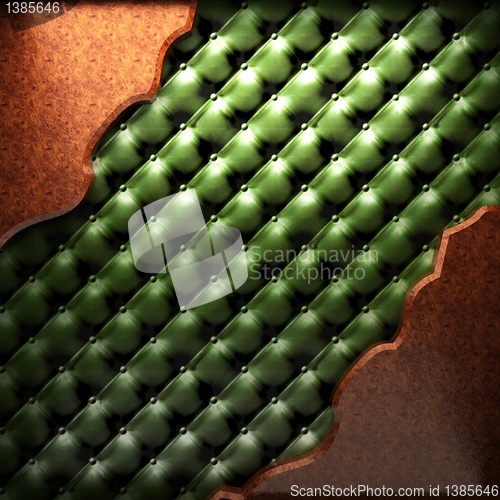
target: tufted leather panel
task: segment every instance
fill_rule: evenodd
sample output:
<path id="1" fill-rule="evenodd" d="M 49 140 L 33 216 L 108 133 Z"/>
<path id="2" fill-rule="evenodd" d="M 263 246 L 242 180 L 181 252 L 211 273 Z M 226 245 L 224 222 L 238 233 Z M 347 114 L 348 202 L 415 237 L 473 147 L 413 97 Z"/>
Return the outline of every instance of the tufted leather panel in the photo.
<path id="1" fill-rule="evenodd" d="M 499 12 L 472 2 L 417 6 L 402 2 L 379 1 L 356 6 L 350 2 L 272 3 L 261 0 L 234 6 L 229 2 L 201 2 L 192 36 L 179 44 L 164 64 L 164 84 L 156 101 L 130 112 L 116 130 L 111 131 L 94 159 L 95 183 L 86 202 L 70 214 L 27 230 L 8 244 L 0 259 L 1 400 L 0 473 L 5 498 L 203 498 L 220 484 L 239 485 L 268 462 L 307 451 L 323 438 L 331 422 L 330 393 L 337 380 L 360 351 L 394 334 L 403 298 L 410 284 L 429 271 L 438 231 L 465 218 L 476 207 L 499 204 L 500 95 Z M 183 313 L 179 310 L 169 275 L 150 276 L 136 271 L 127 239 L 127 219 L 143 206 L 186 187 L 196 188 L 209 224 L 237 227 L 244 237 L 250 267 L 260 271 L 233 295 Z M 307 272 L 340 269 L 340 275 L 307 281 Z M 272 280 L 262 274 L 264 263 L 283 272 Z"/>

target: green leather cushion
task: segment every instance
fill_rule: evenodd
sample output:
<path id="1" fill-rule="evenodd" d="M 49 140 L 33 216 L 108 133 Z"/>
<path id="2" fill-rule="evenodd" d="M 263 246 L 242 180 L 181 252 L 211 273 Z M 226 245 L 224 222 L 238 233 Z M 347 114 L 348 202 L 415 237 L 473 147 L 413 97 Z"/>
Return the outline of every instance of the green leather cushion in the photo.
<path id="1" fill-rule="evenodd" d="M 0 257 L 0 399 L 0 492 L 10 499 L 89 498 L 203 498 L 220 484 L 241 485 L 255 472 L 272 461 L 307 451 L 325 435 L 331 422 L 330 396 L 333 386 L 357 355 L 373 343 L 391 338 L 398 324 L 403 297 L 410 284 L 430 270 L 437 232 L 461 220 L 482 205 L 499 204 L 499 15 L 495 8 L 462 1 L 419 6 L 407 2 L 378 1 L 367 4 L 327 0 L 302 4 L 257 0 L 239 5 L 201 0 L 192 36 L 181 42 L 164 63 L 164 83 L 157 99 L 126 114 L 121 125 L 110 132 L 94 159 L 95 183 L 87 200 L 70 214 L 27 230 L 9 243 Z M 180 190 L 184 184 L 197 189 L 208 224 L 236 226 L 243 234 L 252 278 L 233 295 L 183 313 L 179 310 L 169 275 L 146 276 L 135 268 L 128 242 L 127 221 L 142 206 Z M 276 279 L 255 276 L 265 265 L 284 270 Z M 340 273 L 311 280 L 303 276 L 324 269 Z"/>

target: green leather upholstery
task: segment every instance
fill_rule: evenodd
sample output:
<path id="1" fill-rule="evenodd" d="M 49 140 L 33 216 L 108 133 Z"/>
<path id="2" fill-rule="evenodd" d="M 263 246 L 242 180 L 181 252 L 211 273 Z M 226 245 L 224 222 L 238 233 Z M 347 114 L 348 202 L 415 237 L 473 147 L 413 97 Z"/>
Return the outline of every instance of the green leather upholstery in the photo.
<path id="1" fill-rule="evenodd" d="M 241 485 L 260 468 L 274 460 L 307 451 L 322 439 L 331 423 L 330 396 L 333 386 L 355 357 L 367 347 L 394 335 L 404 295 L 411 283 L 429 271 L 438 231 L 465 218 L 474 208 L 500 202 L 500 98 L 499 13 L 492 6 L 450 1 L 417 7 L 411 2 L 383 0 L 364 4 L 327 0 L 302 4 L 256 0 L 241 5 L 201 0 L 192 36 L 181 42 L 164 63 L 164 84 L 155 103 L 135 109 L 106 139 L 94 160 L 95 182 L 87 200 L 70 214 L 28 229 L 8 244 L 0 258 L 0 477 L 0 499 L 105 499 L 202 498 L 221 484 Z M 262 269 L 265 250 L 273 250 L 271 266 L 285 270 L 277 279 L 251 279 L 234 294 L 183 313 L 179 309 L 168 274 L 154 277 L 135 270 L 127 235 L 127 219 L 144 205 L 182 189 L 184 184 L 197 189 L 208 223 L 237 227 L 242 232 L 250 265 Z M 341 276 L 307 281 L 300 271 L 323 267 L 345 269 Z M 300 257 L 281 263 L 277 251 L 301 252 Z M 340 252 L 334 263 L 315 257 Z M 356 272 L 364 279 L 345 278 L 346 271 Z M 378 259 L 362 258 L 377 251 Z"/>

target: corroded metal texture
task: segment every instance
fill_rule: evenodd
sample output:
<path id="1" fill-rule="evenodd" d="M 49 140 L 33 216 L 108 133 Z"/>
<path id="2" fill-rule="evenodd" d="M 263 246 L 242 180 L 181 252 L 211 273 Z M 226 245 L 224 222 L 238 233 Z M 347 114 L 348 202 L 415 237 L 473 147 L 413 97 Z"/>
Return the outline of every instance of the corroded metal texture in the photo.
<path id="1" fill-rule="evenodd" d="M 121 2 L 80 2 L 66 14 L 27 30 L 13 32 L 5 9 L 0 16 L 0 145 L 0 208 L 0 246 L 19 230 L 41 220 L 63 214 L 78 204 L 87 192 L 92 176 L 89 164 L 91 152 L 104 132 L 123 110 L 135 102 L 152 98 L 158 88 L 162 63 L 168 47 L 191 27 L 196 1 L 177 0 L 172 2 L 128 2 L 128 7 Z"/>

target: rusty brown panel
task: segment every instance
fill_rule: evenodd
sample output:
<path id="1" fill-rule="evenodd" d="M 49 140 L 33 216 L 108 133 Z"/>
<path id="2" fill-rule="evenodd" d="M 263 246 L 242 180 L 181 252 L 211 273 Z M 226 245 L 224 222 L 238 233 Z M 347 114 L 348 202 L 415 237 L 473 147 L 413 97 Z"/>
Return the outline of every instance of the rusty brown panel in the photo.
<path id="1" fill-rule="evenodd" d="M 500 485 L 500 302 L 500 207 L 483 207 L 463 223 L 445 231 L 441 238 L 433 273 L 417 283 L 408 293 L 400 329 L 391 342 L 378 344 L 359 357 L 334 390 L 332 404 L 335 421 L 328 436 L 311 452 L 264 469 L 255 475 L 242 489 L 222 487 L 213 495 L 213 499 L 280 499 L 293 498 L 291 487 L 316 488 L 325 484 L 343 488 L 360 485 L 394 488 L 423 487 L 428 495 L 429 486 L 440 487 L 440 495 L 446 496 L 445 485 Z"/>
<path id="2" fill-rule="evenodd" d="M 80 1 L 65 14 L 32 28 L 14 32 L 5 8 L 0 11 L 0 246 L 20 230 L 39 221 L 55 217 L 69 211 L 82 200 L 91 183 L 90 156 L 102 134 L 124 110 L 135 102 L 152 99 L 159 88 L 162 61 L 170 45 L 191 29 L 197 0 L 175 0 L 167 2 L 157 1 L 104 2 Z"/>

